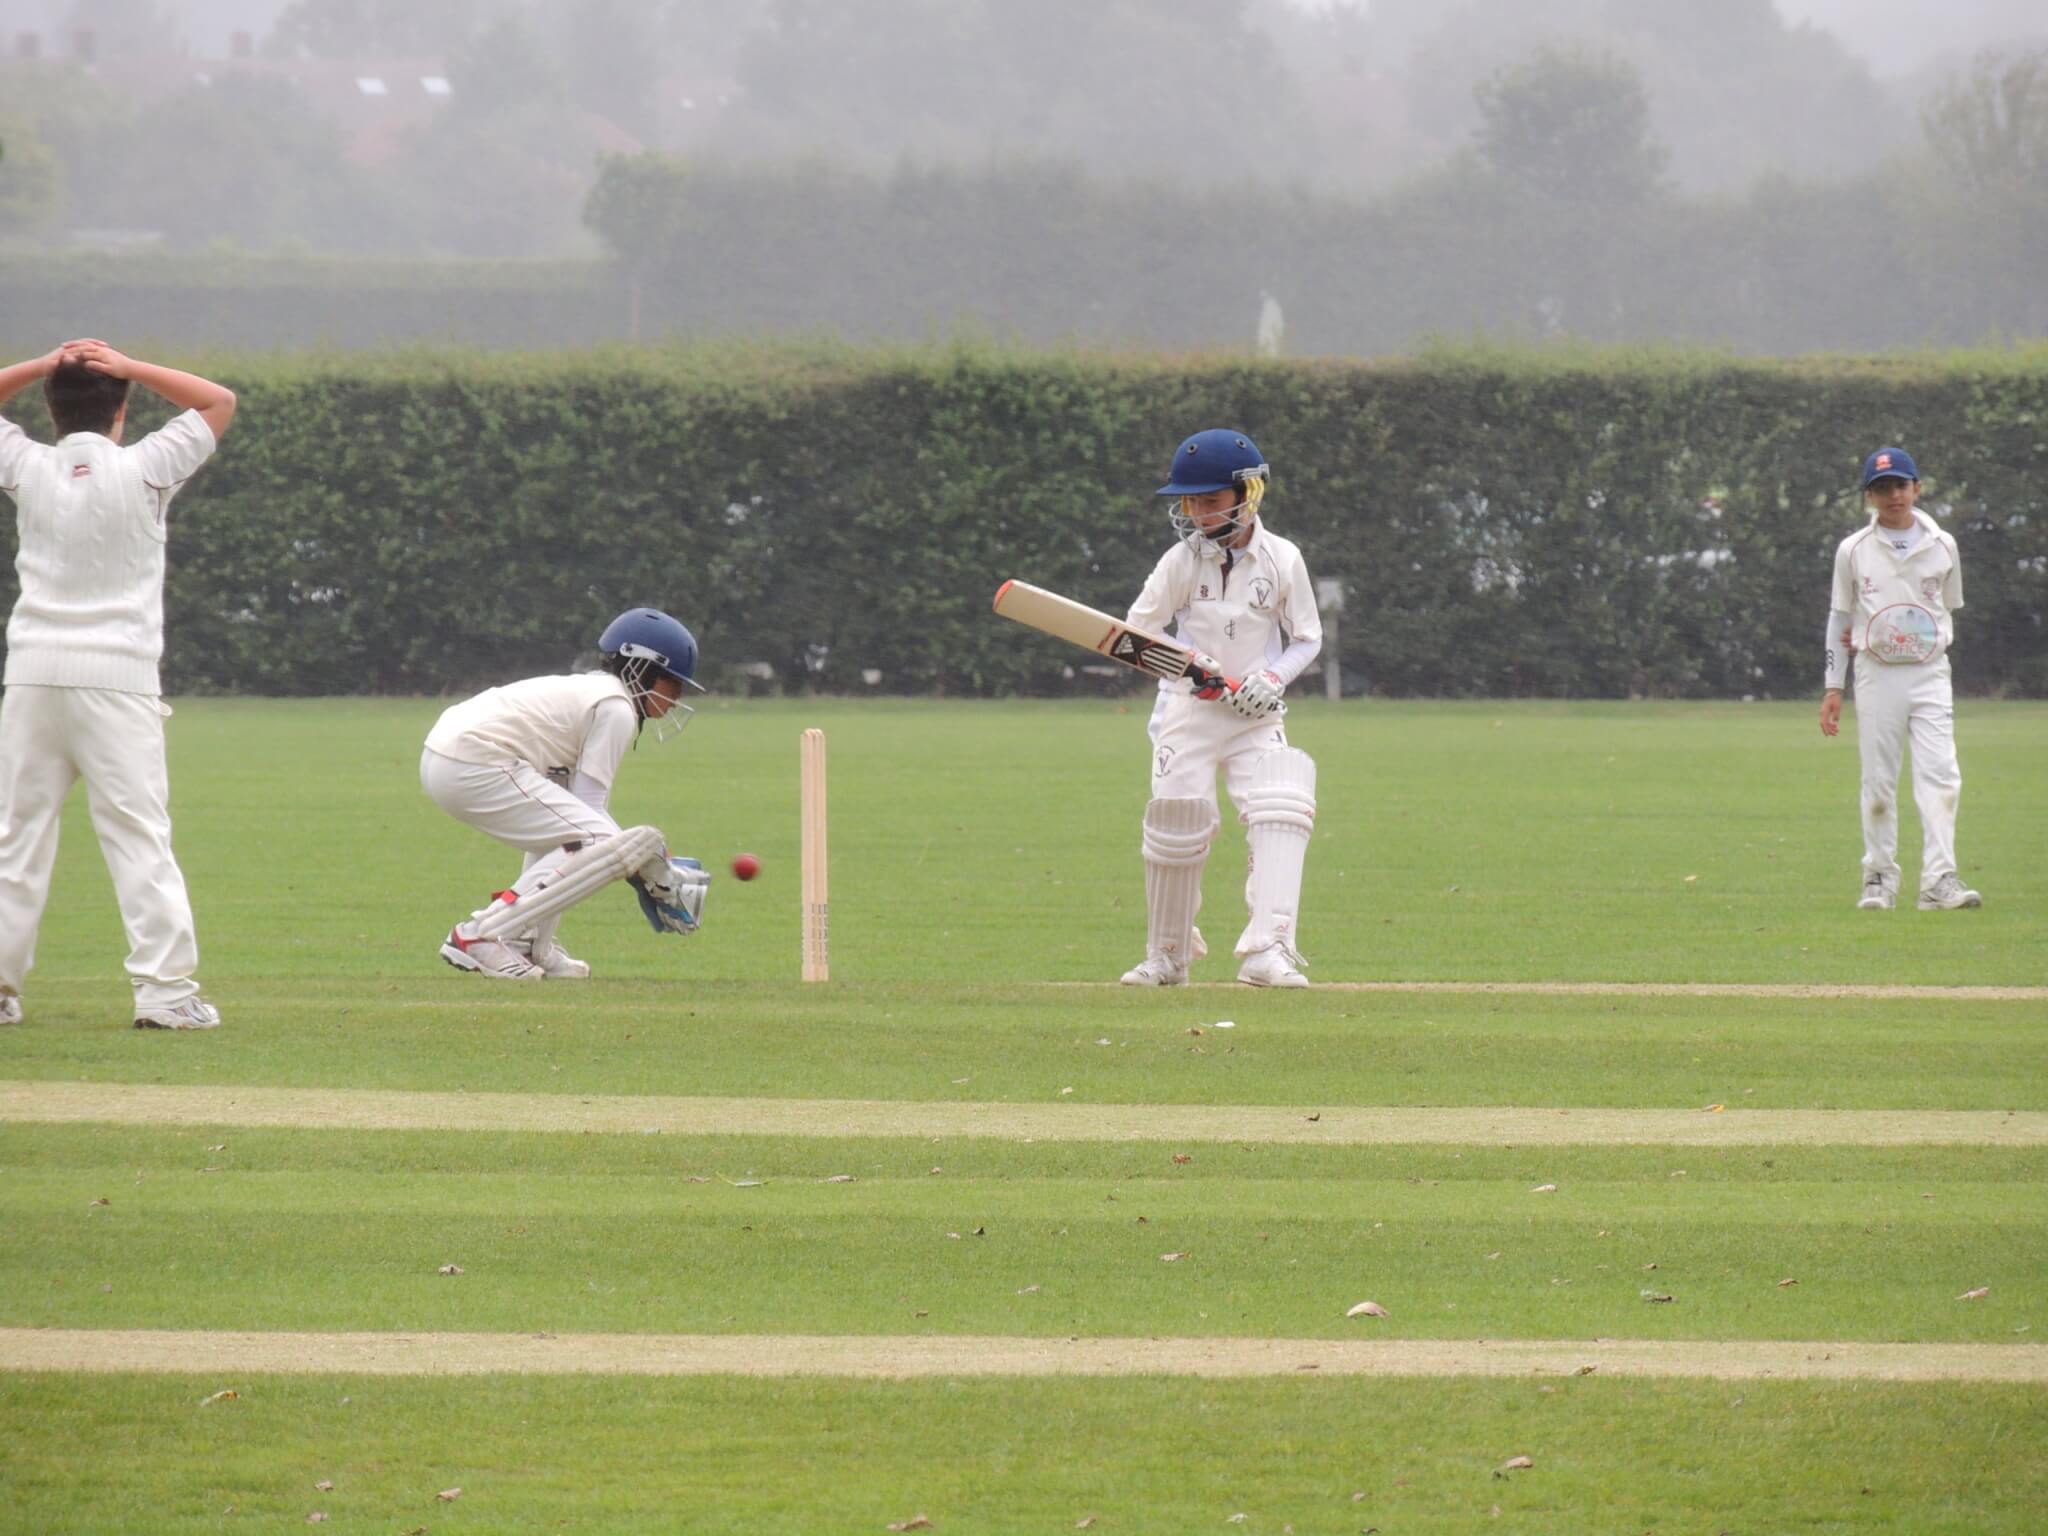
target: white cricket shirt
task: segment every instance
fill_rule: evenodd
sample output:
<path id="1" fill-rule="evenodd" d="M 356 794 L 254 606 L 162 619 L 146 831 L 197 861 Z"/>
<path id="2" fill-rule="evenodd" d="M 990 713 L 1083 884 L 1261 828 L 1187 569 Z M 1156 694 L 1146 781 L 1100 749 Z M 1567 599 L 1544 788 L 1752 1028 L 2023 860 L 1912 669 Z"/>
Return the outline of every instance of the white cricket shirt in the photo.
<path id="1" fill-rule="evenodd" d="M 1841 542 L 1835 556 L 1831 608 L 1851 616 L 1851 650 L 1881 653 L 1887 648 L 1881 643 L 1873 647 L 1872 624 L 1884 631 L 1898 615 L 1920 610 L 1933 619 L 1936 641 L 1928 661 L 1945 654 L 1954 640 L 1953 611 L 1964 607 L 1958 547 L 1954 538 L 1918 508 L 1913 514 L 1921 535 L 1910 551 L 1900 552 L 1876 519 Z"/>
<path id="2" fill-rule="evenodd" d="M 579 774 L 608 788 L 637 731 L 637 716 L 623 681 L 607 672 L 537 677 L 486 690 L 445 710 L 425 741 L 426 748 L 455 761 L 490 767 L 522 763 L 556 777 Z"/>
<path id="3" fill-rule="evenodd" d="M 163 647 L 162 595 L 168 503 L 216 449 L 214 434 L 198 411 L 187 411 L 129 447 L 94 432 L 71 433 L 52 446 L 37 443 L 11 423 L 0 418 L 0 491 L 11 493 L 17 506 L 19 595 L 7 626 L 5 684 L 86 687 L 154 696 L 160 692 L 159 664 Z"/>
<path id="4" fill-rule="evenodd" d="M 1240 551 L 1224 551 L 1207 539 L 1184 538 L 1163 554 L 1125 620 L 1134 627 L 1162 635 L 1170 622 L 1178 639 L 1218 660 L 1226 674 L 1240 678 L 1254 671 L 1272 671 L 1284 686 L 1292 683 L 1320 652 L 1323 632 L 1311 582 L 1299 547 L 1255 521 L 1251 541 Z M 1187 691 L 1192 685 L 1182 679 L 1161 682 L 1161 691 Z"/>

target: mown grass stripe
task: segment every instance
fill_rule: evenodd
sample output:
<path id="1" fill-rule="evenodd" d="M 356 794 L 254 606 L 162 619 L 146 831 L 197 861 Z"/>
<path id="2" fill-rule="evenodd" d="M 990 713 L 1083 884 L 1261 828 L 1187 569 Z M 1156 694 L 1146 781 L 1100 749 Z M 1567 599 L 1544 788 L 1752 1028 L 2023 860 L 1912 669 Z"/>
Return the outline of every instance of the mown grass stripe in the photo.
<path id="1" fill-rule="evenodd" d="M 2048 1345 L 1655 1340 L 1341 1340 L 1246 1338 L 1040 1338 L 976 1335 L 899 1336 L 211 1332 L 160 1330 L 0 1329 L 0 1370 L 111 1373 L 248 1373 L 430 1376 L 491 1374 L 692 1376 L 703 1375 L 841 1377 L 892 1379 L 956 1376 L 1183 1376 L 1223 1378 L 1291 1375 L 1454 1376 L 1584 1375 L 1744 1379 L 1748 1378 L 2048 1383 Z"/>
<path id="2" fill-rule="evenodd" d="M 961 1137 L 1024 1141 L 1151 1141 L 1337 1145 L 1395 1144 L 1640 1145 L 2030 1146 L 2048 1144 L 2048 1111 L 1663 1109 L 1500 1107 L 1275 1107 L 811 1099 L 491 1093 L 0 1081 L 0 1121 L 405 1130 L 450 1130 L 878 1138 Z"/>

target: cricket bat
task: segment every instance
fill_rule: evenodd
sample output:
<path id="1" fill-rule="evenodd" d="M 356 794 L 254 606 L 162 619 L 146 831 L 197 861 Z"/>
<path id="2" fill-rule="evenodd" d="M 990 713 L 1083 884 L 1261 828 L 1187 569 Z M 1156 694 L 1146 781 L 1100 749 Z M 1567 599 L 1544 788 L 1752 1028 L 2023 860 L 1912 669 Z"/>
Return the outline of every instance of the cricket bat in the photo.
<path id="1" fill-rule="evenodd" d="M 1205 656 L 1178 642 L 1133 628 L 1120 620 L 1044 589 L 1016 580 L 1008 580 L 995 592 L 994 609 L 998 615 L 1078 645 L 1134 669 L 1164 679 L 1190 678 L 1198 691 L 1232 691 L 1238 683 L 1214 670 Z"/>

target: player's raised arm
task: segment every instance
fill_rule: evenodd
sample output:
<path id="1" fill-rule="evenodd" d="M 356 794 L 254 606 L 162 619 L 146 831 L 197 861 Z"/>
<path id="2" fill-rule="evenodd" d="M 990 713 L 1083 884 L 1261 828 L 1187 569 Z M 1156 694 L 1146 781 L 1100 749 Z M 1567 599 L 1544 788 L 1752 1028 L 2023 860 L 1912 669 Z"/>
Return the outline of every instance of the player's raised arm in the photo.
<path id="1" fill-rule="evenodd" d="M 198 411 L 217 441 L 224 435 L 235 414 L 237 398 L 231 389 L 197 375 L 128 357 L 102 341 L 87 339 L 67 344 L 63 352 L 94 371 L 125 379 L 153 391 L 181 409 Z"/>
<path id="2" fill-rule="evenodd" d="M 64 358 L 64 347 L 57 347 L 49 352 L 0 369 L 0 404 L 3 404 L 29 385 L 48 377 Z"/>

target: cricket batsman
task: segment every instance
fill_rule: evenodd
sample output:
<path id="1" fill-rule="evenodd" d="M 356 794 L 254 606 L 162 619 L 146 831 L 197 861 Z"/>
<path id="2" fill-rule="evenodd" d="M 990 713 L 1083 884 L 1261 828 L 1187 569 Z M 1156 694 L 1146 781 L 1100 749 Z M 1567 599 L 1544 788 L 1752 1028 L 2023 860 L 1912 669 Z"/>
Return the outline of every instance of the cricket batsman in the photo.
<path id="1" fill-rule="evenodd" d="M 1299 547 L 1265 528 L 1260 515 L 1269 470 L 1256 445 L 1241 431 L 1214 429 L 1195 433 L 1177 448 L 1165 486 L 1176 541 L 1159 560 L 1126 619 L 1136 629 L 1163 634 L 1171 623 L 1179 640 L 1203 653 L 1208 670 L 1239 680 L 1234 688 L 1197 688 L 1188 678 L 1162 682 L 1150 721 L 1151 795 L 1142 824 L 1148 915 L 1147 955 L 1121 979 L 1128 986 L 1179 986 L 1207 949 L 1196 926 L 1202 872 L 1219 822 L 1216 786 L 1219 768 L 1248 834 L 1247 924 L 1236 945 L 1241 983 L 1298 989 L 1309 985 L 1298 943 L 1300 887 L 1316 809 L 1314 761 L 1288 743 L 1283 720 L 1285 690 L 1320 653 L 1323 628 Z"/>
<path id="2" fill-rule="evenodd" d="M 1924 835 L 1918 906 L 1921 910 L 1979 907 L 1982 898 L 1957 875 L 1954 828 L 1962 780 L 1955 750 L 1949 650 L 1954 640 L 1954 611 L 1964 606 L 1957 541 L 1916 506 L 1921 486 L 1914 458 L 1900 447 L 1881 447 L 1867 456 L 1862 469 L 1863 498 L 1873 515 L 1869 525 L 1844 539 L 1836 552 L 1825 649 L 1826 673 L 1819 727 L 1828 738 L 1837 735 L 1849 656 L 1854 654 L 1864 847 L 1860 909 L 1892 909 L 1899 889 L 1898 796 L 1902 751 L 1911 739 L 1914 794 Z"/>

